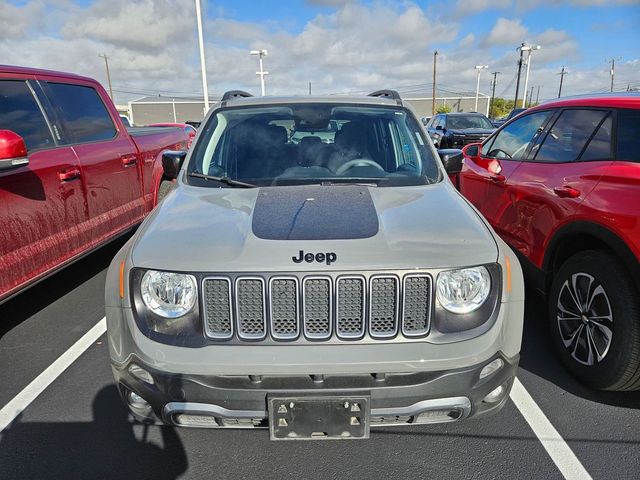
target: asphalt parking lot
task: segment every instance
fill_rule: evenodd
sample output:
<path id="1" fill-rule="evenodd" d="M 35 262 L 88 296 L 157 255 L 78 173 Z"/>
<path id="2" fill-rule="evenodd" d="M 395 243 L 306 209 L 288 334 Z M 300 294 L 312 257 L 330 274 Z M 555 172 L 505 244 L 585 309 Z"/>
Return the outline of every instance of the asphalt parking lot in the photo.
<path id="1" fill-rule="evenodd" d="M 640 474 L 640 393 L 602 393 L 583 388 L 566 373 L 555 358 L 547 342 L 542 299 L 528 291 L 522 354 L 518 377 L 522 385 L 498 416 L 445 425 L 372 429 L 371 440 L 355 442 L 269 442 L 267 431 L 186 429 L 133 425 L 118 397 L 109 366 L 108 351 L 100 323 L 104 315 L 104 284 L 107 265 L 124 240 L 118 240 L 0 306 L 0 465 L 0 479 L 59 478 L 72 479 L 95 478 L 397 478 L 559 478 L 565 477 L 638 478 Z M 60 373 L 60 356 L 71 364 Z M 87 344 L 70 349 L 82 337 Z"/>

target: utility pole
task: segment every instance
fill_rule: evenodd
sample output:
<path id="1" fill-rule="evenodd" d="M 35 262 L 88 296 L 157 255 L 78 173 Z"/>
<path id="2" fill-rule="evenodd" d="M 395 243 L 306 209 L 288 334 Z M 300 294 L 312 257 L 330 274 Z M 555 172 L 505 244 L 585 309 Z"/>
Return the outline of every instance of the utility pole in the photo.
<path id="1" fill-rule="evenodd" d="M 527 95 L 529 76 L 530 70 L 530 66 L 532 59 L 532 52 L 535 50 L 540 50 L 542 46 L 538 45 L 529 45 L 525 46 L 521 46 L 521 51 L 527 51 L 527 59 L 526 64 L 527 66 L 525 76 L 524 92 L 524 96 L 522 104 L 522 108 L 526 107 L 525 102 Z"/>
<path id="2" fill-rule="evenodd" d="M 560 83 L 558 97 L 559 99 L 561 96 L 563 82 L 563 79 L 566 74 L 568 74 L 569 73 L 565 71 L 565 67 L 563 66 L 560 73 L 559 72 L 560 78 Z"/>
<path id="3" fill-rule="evenodd" d="M 436 105 L 435 107 L 436 99 L 436 68 L 438 51 L 436 50 L 434 51 L 433 62 L 433 74 L 432 95 L 432 116 L 435 115 L 436 111 Z"/>
<path id="4" fill-rule="evenodd" d="M 611 58 L 610 63 L 611 61 L 610 78 L 610 92 L 613 92 L 614 81 L 615 71 L 615 58 Z"/>
<path id="5" fill-rule="evenodd" d="M 528 108 L 531 107 L 533 95 L 534 87 L 532 86 L 530 90 L 529 99 L 528 103 L 527 104 Z"/>
<path id="6" fill-rule="evenodd" d="M 537 87 L 536 104 L 540 103 L 539 102 L 540 86 L 539 84 Z"/>
<path id="7" fill-rule="evenodd" d="M 106 71 L 107 79 L 108 83 L 109 93 L 111 100 L 114 101 L 110 74 L 108 62 L 108 56 L 105 54 L 100 54 L 97 56 L 104 58 Z"/>
<path id="8" fill-rule="evenodd" d="M 207 81 L 206 72 L 205 55 L 204 50 L 203 33 L 201 11 L 200 0 L 195 0 L 198 33 L 199 47 L 200 57 L 201 71 L 203 87 L 204 111 L 205 116 L 209 109 L 209 101 Z"/>
<path id="9" fill-rule="evenodd" d="M 309 95 L 312 95 L 312 86 L 311 81 L 309 81 L 308 86 Z"/>
<path id="10" fill-rule="evenodd" d="M 489 111 L 491 115 L 491 109 L 492 109 L 495 97 L 495 92 L 497 81 L 497 75 L 502 73 L 497 71 L 496 72 L 492 72 L 493 77 L 492 86 L 492 93 L 489 110 Z"/>
<path id="11" fill-rule="evenodd" d="M 518 64 L 518 68 L 516 85 L 516 89 L 514 101 L 514 108 L 517 108 L 517 103 L 519 92 L 520 82 L 521 72 L 523 60 L 523 47 L 525 47 L 525 43 L 523 42 L 520 47 L 518 47 L 520 54 Z"/>

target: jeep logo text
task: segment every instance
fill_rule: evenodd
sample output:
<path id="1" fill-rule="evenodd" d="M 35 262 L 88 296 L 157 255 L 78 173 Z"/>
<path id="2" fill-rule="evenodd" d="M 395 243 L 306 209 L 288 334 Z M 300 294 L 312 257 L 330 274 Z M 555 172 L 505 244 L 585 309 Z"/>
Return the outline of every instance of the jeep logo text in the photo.
<path id="1" fill-rule="evenodd" d="M 306 253 L 302 250 L 300 250 L 297 257 L 292 257 L 293 263 L 301 263 L 303 260 L 308 263 L 316 262 L 320 263 L 324 262 L 329 265 L 337 260 L 337 256 L 335 252 L 319 253 L 315 254 L 311 253 Z"/>

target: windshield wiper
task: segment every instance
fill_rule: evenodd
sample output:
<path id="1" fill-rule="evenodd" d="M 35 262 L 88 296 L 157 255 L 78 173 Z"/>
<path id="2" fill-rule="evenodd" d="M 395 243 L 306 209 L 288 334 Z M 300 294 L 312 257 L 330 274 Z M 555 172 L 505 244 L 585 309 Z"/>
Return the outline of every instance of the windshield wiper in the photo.
<path id="1" fill-rule="evenodd" d="M 190 177 L 201 178 L 206 180 L 215 181 L 222 183 L 229 186 L 243 188 L 255 188 L 256 185 L 232 179 L 228 177 L 224 177 L 214 176 L 203 174 L 195 172 L 189 174 Z"/>

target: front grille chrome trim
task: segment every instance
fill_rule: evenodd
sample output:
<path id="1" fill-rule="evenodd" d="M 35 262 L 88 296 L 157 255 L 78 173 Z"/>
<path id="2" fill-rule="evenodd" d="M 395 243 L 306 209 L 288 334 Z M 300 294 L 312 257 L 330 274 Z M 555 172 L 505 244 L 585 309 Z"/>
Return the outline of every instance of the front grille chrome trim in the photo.
<path id="1" fill-rule="evenodd" d="M 432 311 L 434 307 L 434 289 L 432 277 L 428 274 L 418 273 L 404 275 L 402 281 L 402 305 L 403 307 L 401 319 L 401 327 L 403 335 L 408 338 L 422 337 L 427 336 L 430 330 L 432 317 Z M 406 285 L 408 280 L 413 278 L 423 278 L 427 279 L 427 290 L 428 294 L 427 305 L 427 319 L 425 328 L 417 331 L 408 331 L 406 327 L 407 303 L 406 299 L 407 289 Z"/>
<path id="2" fill-rule="evenodd" d="M 246 340 L 260 341 L 265 339 L 267 335 L 267 326 L 266 317 L 267 313 L 266 304 L 266 291 L 264 278 L 257 276 L 238 276 L 235 281 L 235 312 L 237 332 L 239 338 Z M 243 333 L 242 322 L 240 307 L 239 283 L 246 280 L 252 280 L 261 282 L 262 304 L 262 322 L 263 332 L 261 335 L 249 334 Z"/>
<path id="3" fill-rule="evenodd" d="M 366 279 L 362 276 L 358 275 L 343 275 L 338 277 L 335 283 L 336 312 L 335 313 L 335 327 L 338 338 L 343 339 L 353 340 L 362 338 L 366 330 L 366 307 L 367 285 Z M 345 280 L 351 280 L 354 279 L 360 281 L 362 290 L 361 307 L 361 313 L 360 317 L 361 327 L 359 331 L 354 333 L 340 331 L 340 283 Z"/>
<path id="4" fill-rule="evenodd" d="M 333 303 L 333 285 L 332 278 L 328 276 L 317 275 L 315 276 L 307 276 L 303 278 L 302 287 L 302 313 L 303 333 L 306 338 L 312 340 L 326 340 L 332 337 L 333 331 L 334 318 Z M 315 333 L 309 332 L 306 311 L 306 297 L 307 299 L 306 288 L 307 282 L 312 280 L 322 280 L 328 282 L 328 333 L 319 335 Z"/>
<path id="5" fill-rule="evenodd" d="M 269 297 L 269 320 L 271 335 L 275 340 L 295 340 L 300 334 L 300 291 L 298 278 L 293 276 L 274 276 L 269 279 L 268 283 L 269 287 L 268 299 Z M 295 316 L 296 330 L 294 334 L 284 335 L 276 333 L 276 328 L 274 324 L 273 304 L 274 306 L 273 297 L 273 281 L 282 280 L 293 281 L 295 284 Z"/>
<path id="6" fill-rule="evenodd" d="M 232 286 L 231 281 L 228 277 L 218 276 L 209 276 L 203 278 L 201 283 L 202 295 L 202 304 L 204 316 L 203 321 L 204 330 L 207 337 L 216 340 L 227 340 L 232 338 L 234 334 L 234 317 L 232 295 Z M 208 315 L 206 297 L 206 282 L 209 280 L 217 280 L 226 282 L 228 287 L 229 322 L 230 326 L 230 333 L 222 335 L 210 331 L 208 327 Z"/>
<path id="7" fill-rule="evenodd" d="M 383 339 L 395 337 L 398 333 L 400 321 L 400 279 L 398 276 L 389 274 L 375 274 L 370 277 L 369 283 L 368 300 L 368 322 L 369 334 L 372 338 L 379 339 Z M 395 307 L 394 330 L 389 333 L 384 333 L 374 332 L 372 326 L 372 312 L 374 301 L 373 288 L 373 284 L 376 279 L 391 279 L 395 281 Z"/>

